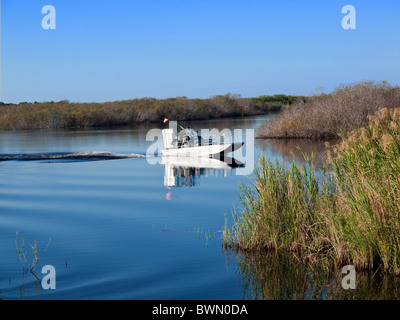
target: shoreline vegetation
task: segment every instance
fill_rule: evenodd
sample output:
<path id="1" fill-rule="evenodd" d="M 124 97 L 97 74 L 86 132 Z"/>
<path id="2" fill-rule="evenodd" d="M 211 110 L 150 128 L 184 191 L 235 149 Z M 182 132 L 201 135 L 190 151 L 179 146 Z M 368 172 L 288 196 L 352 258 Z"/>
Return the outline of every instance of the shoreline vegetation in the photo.
<path id="1" fill-rule="evenodd" d="M 183 97 L 168 98 L 164 99 L 146 98 L 100 103 L 75 103 L 64 100 L 57 102 L 42 102 L 11 104 L 0 103 L 0 130 L 40 129 L 61 128 L 102 127 L 108 126 L 131 125 L 146 122 L 162 123 L 165 117 L 179 121 L 200 120 L 228 117 L 238 117 L 263 114 L 280 111 L 284 105 L 290 105 L 298 101 L 306 101 L 308 97 L 279 94 L 273 95 L 266 95 L 250 98 L 243 98 L 237 94 L 228 93 L 224 95 L 217 95 L 207 99 L 191 99 Z"/>
<path id="2" fill-rule="evenodd" d="M 342 135 L 354 129 L 368 124 L 368 116 L 373 114 L 382 108 L 393 108 L 400 107 L 400 87 L 390 85 L 385 81 L 379 82 L 365 81 L 344 86 L 339 86 L 334 92 L 327 94 L 321 93 L 311 96 L 306 100 L 299 100 L 293 103 L 289 106 L 284 106 L 278 117 L 261 126 L 256 132 L 256 137 L 260 139 L 310 139 L 319 140 L 338 139 Z"/>
<path id="3" fill-rule="evenodd" d="M 233 212 L 233 227 L 225 226 L 223 232 L 224 246 L 252 252 L 266 251 L 292 253 L 298 260 L 318 266 L 324 265 L 328 266 L 350 264 L 359 270 L 382 270 L 400 276 L 400 106 L 396 108 L 382 108 L 373 115 L 369 115 L 367 124 L 342 135 L 342 141 L 330 147 L 327 142 L 327 162 L 324 170 L 317 174 L 312 168 L 312 159 L 307 159 L 308 165 L 296 165 L 294 161 L 289 167 L 283 163 L 272 162 L 262 156 L 256 169 L 254 182 L 248 186 L 240 185 L 241 213 Z"/>

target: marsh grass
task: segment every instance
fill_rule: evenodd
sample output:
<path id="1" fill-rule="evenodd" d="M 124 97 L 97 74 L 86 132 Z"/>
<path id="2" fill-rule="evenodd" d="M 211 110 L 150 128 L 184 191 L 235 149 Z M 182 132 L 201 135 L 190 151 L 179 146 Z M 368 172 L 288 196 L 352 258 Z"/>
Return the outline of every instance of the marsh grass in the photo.
<path id="1" fill-rule="evenodd" d="M 355 130 L 342 137 L 342 142 L 328 149 L 327 171 L 315 172 L 312 168 L 312 159 L 306 159 L 308 164 L 301 165 L 272 162 L 262 156 L 256 169 L 254 182 L 248 186 L 240 186 L 241 213 L 233 212 L 234 225 L 230 228 L 226 226 L 224 232 L 224 242 L 226 246 L 236 247 L 245 250 L 262 250 L 291 252 L 300 260 L 315 263 L 329 262 L 336 265 L 353 264 L 356 268 L 370 270 L 378 268 L 392 272 L 396 275 L 400 274 L 400 108 L 393 109 L 383 108 L 374 115 L 369 117 L 368 125 Z"/>
<path id="2" fill-rule="evenodd" d="M 16 235 L 15 241 L 16 251 L 17 252 L 24 274 L 27 270 L 27 266 L 26 261 L 27 252 L 24 247 L 25 245 L 25 241 L 22 235 L 18 243 L 18 232 L 17 230 Z"/>
<path id="3" fill-rule="evenodd" d="M 339 137 L 341 133 L 347 133 L 356 128 L 367 125 L 368 121 L 368 116 L 373 114 L 383 107 L 390 108 L 395 108 L 400 106 L 400 87 L 391 85 L 384 81 L 380 82 L 365 81 L 353 84 L 340 86 L 333 92 L 329 94 L 319 93 L 310 97 L 306 100 L 298 100 L 291 105 L 284 108 L 277 118 L 261 126 L 257 131 L 257 138 L 287 138 L 324 139 L 334 139 Z"/>
<path id="4" fill-rule="evenodd" d="M 15 241 L 16 251 L 20 260 L 24 275 L 28 271 L 27 258 L 27 251 L 25 248 L 25 240 L 23 236 L 22 235 L 19 241 L 18 238 L 18 232 L 17 230 Z M 40 259 L 40 258 L 47 250 L 51 240 L 50 238 L 46 246 L 43 250 L 39 249 L 38 242 L 38 240 L 34 240 L 33 242 L 29 242 L 33 256 L 32 264 L 31 265 L 29 269 L 29 270 L 34 276 L 33 272 Z"/>
<path id="5" fill-rule="evenodd" d="M 46 252 L 51 240 L 50 238 L 45 248 L 42 250 L 39 249 L 38 244 L 38 240 L 34 240 L 33 242 L 30 242 L 30 246 L 32 250 L 33 255 L 33 259 L 30 271 L 33 271 L 39 261 L 41 256 Z"/>

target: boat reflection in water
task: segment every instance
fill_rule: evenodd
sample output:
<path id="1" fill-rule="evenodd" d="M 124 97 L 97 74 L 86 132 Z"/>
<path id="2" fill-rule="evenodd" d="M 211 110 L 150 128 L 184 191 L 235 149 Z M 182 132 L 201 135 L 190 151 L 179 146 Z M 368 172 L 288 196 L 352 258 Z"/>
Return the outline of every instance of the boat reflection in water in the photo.
<path id="1" fill-rule="evenodd" d="M 169 187 L 191 187 L 199 185 L 201 176 L 216 176 L 225 177 L 232 174 L 234 172 L 233 168 L 245 167 L 242 163 L 232 158 L 225 157 L 221 160 L 217 158 L 187 157 L 189 158 L 181 157 L 162 157 L 162 163 L 165 167 L 164 178 L 164 186 Z"/>

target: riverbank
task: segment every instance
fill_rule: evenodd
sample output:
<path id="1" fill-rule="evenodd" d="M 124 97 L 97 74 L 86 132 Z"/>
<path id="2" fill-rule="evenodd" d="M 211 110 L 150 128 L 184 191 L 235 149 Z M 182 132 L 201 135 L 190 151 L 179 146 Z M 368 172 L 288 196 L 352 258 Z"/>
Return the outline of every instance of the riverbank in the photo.
<path id="1" fill-rule="evenodd" d="M 261 157 L 255 173 L 255 182 L 249 186 L 241 186 L 241 212 L 233 215 L 234 225 L 224 229 L 224 245 L 252 251 L 264 250 L 293 253 L 298 259 L 312 263 L 353 264 L 356 268 L 370 270 L 378 268 L 400 275 L 400 226 L 399 222 L 400 202 L 400 181 L 399 177 L 400 163 L 400 108 L 391 109 L 385 108 L 380 110 L 373 116 L 369 116 L 369 121 L 367 125 L 352 131 L 342 137 L 342 142 L 329 148 L 327 165 L 331 171 L 321 172 L 320 176 L 313 170 L 311 165 L 298 166 L 294 162 L 289 166 Z"/>
<path id="2" fill-rule="evenodd" d="M 200 120 L 229 117 L 237 117 L 257 115 L 280 111 L 283 106 L 292 104 L 299 100 L 306 101 L 307 97 L 281 95 L 265 96 L 250 98 L 242 98 L 238 95 L 228 93 L 228 94 L 214 96 L 208 99 L 189 99 L 185 97 L 179 97 L 163 99 L 147 98 L 99 103 L 73 103 L 66 100 L 57 102 L 42 102 L 11 104 L 0 104 L 0 130 L 34 129 L 92 127 L 129 125 L 146 122 L 153 122 L 162 123 L 165 117 L 179 121 Z"/>

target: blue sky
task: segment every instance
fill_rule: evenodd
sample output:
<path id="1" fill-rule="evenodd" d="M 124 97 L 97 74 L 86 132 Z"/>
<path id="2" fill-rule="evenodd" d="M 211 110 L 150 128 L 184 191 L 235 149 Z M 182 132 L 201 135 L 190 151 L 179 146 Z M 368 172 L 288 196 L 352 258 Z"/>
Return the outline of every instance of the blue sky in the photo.
<path id="1" fill-rule="evenodd" d="M 1 0 L 1 101 L 6 102 L 68 100 L 75 102 L 108 101 L 147 97 L 164 98 L 178 96 L 193 98 L 207 98 L 215 94 L 236 93 L 246 97 L 277 93 L 309 95 L 320 87 L 329 92 L 339 85 L 365 80 L 386 80 L 393 84 L 400 85 L 400 2 L 395 0 L 374 1 L 370 0 L 327 1 L 305 0 L 135 0 Z M 344 30 L 341 25 L 343 15 L 340 10 L 349 3 L 356 8 L 356 30 Z M 41 23 L 44 16 L 41 12 L 43 5 L 53 5 L 56 10 L 56 30 L 43 30 Z"/>

